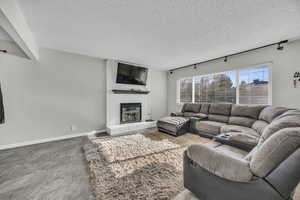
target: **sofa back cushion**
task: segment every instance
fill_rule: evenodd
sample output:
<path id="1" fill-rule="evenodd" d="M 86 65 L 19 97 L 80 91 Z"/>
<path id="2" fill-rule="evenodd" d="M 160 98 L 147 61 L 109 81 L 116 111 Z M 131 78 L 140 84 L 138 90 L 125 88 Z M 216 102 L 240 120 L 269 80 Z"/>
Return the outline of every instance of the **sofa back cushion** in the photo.
<path id="1" fill-rule="evenodd" d="M 211 104 L 209 108 L 209 114 L 211 114 L 220 115 L 229 116 L 231 111 L 231 104 Z"/>
<path id="2" fill-rule="evenodd" d="M 246 117 L 254 119 L 258 119 L 258 117 L 260 113 L 266 106 L 258 105 L 238 105 L 234 104 L 233 106 L 232 104 L 231 115 L 232 116 Z"/>
<path id="3" fill-rule="evenodd" d="M 210 104 L 201 104 L 201 106 L 200 113 L 207 114 L 209 113 Z"/>
<path id="4" fill-rule="evenodd" d="M 229 119 L 229 117 L 231 109 L 231 104 L 210 104 L 209 111 L 208 119 L 212 121 L 222 122 L 224 123 L 228 123 Z"/>
<path id="5" fill-rule="evenodd" d="M 270 123 L 277 117 L 290 109 L 283 107 L 267 106 L 269 107 L 264 108 L 261 112 L 259 116 L 259 119 L 267 122 Z"/>
<path id="6" fill-rule="evenodd" d="M 210 114 L 209 113 L 208 118 L 209 120 L 219 122 L 228 123 L 229 117 L 229 116 L 222 115 Z"/>
<path id="7" fill-rule="evenodd" d="M 291 110 L 287 111 L 272 121 L 264 130 L 262 134 L 258 145 L 260 146 L 271 136 L 278 131 L 279 131 L 282 129 L 296 127 L 300 127 L 300 110 Z"/>
<path id="8" fill-rule="evenodd" d="M 260 146 L 256 148 L 251 158 L 250 164 L 250 168 L 253 173 L 257 176 L 262 178 L 267 176 L 271 172 L 275 169 L 298 149 L 300 148 L 300 127 L 290 127 L 288 128 L 284 128 L 277 131 L 272 135 Z"/>
<path id="9" fill-rule="evenodd" d="M 256 120 L 258 121 L 255 121 L 251 128 L 255 130 L 259 135 L 261 135 L 266 127 L 267 127 L 269 123 L 265 122 L 267 121 L 260 120 Z"/>
<path id="10" fill-rule="evenodd" d="M 200 112 L 201 104 L 188 103 L 184 104 L 184 105 L 182 109 L 183 114 L 185 112 L 189 112 L 198 113 Z"/>
<path id="11" fill-rule="evenodd" d="M 251 171 L 257 176 L 261 177 L 265 177 L 284 161 L 286 159 L 298 149 L 300 148 L 300 110 L 289 110 L 276 117 L 270 124 L 265 127 L 258 143 L 252 156 L 251 155 L 250 167 Z"/>
<path id="12" fill-rule="evenodd" d="M 261 111 L 265 106 L 257 105 L 232 105 L 231 114 L 231 116 L 229 120 L 229 124 L 243 126 L 251 128 L 254 123 L 258 117 Z"/>

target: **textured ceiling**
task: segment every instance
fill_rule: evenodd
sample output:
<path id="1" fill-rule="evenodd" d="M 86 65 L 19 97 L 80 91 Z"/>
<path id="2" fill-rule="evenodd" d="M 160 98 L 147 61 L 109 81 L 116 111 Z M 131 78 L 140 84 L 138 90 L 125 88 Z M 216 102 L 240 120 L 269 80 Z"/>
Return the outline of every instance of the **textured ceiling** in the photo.
<path id="1" fill-rule="evenodd" d="M 278 41 L 283 39 L 292 38 L 300 36 L 300 0 L 164 0 L 54 0 L 18 0 L 28 23 L 40 46 L 72 52 L 97 57 L 118 59 L 147 65 L 159 69 L 164 70 L 201 61 Z"/>

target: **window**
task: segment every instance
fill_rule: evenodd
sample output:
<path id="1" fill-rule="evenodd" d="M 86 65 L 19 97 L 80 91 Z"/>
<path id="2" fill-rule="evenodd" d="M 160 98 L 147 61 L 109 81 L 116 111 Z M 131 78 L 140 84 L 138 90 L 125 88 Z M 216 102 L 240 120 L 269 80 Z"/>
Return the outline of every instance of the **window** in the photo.
<path id="1" fill-rule="evenodd" d="M 263 67 L 259 67 L 250 69 L 239 70 L 239 103 L 244 104 L 268 104 L 268 99 L 269 91 L 268 93 L 269 83 L 269 71 L 267 66 L 261 66 Z"/>
<path id="2" fill-rule="evenodd" d="M 195 91 L 195 102 L 198 103 L 236 103 L 236 72 L 224 72 L 226 73 L 222 73 L 204 76 L 200 76 L 194 77 Z"/>
<path id="3" fill-rule="evenodd" d="M 269 79 L 269 66 L 260 66 L 254 68 L 238 70 L 214 74 L 209 75 L 195 76 L 190 78 L 186 78 L 179 80 L 178 88 L 179 93 L 178 100 L 179 103 L 186 103 L 190 102 L 199 103 L 220 103 L 255 104 L 270 104 Z"/>
<path id="4" fill-rule="evenodd" d="M 193 78 L 184 78 L 186 79 L 181 79 L 180 82 L 180 102 L 183 103 L 188 103 L 192 102 L 193 99 L 192 98 L 193 94 L 192 96 L 193 90 Z"/>

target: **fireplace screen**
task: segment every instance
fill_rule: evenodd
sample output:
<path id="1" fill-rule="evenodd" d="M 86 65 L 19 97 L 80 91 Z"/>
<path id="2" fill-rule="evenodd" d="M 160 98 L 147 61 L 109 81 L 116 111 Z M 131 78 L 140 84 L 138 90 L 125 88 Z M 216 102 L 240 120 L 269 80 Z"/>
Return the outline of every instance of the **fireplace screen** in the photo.
<path id="1" fill-rule="evenodd" d="M 120 108 L 120 122 L 121 124 L 126 123 L 140 122 L 141 120 L 141 103 L 121 103 Z"/>

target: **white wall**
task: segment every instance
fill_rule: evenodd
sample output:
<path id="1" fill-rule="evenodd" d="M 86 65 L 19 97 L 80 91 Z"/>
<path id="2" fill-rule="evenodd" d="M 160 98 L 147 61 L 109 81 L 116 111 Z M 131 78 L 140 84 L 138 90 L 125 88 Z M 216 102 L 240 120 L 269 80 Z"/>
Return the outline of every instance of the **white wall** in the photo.
<path id="1" fill-rule="evenodd" d="M 152 118 L 153 120 L 157 120 L 163 117 L 168 115 L 167 112 L 167 72 L 163 71 L 156 71 L 152 70 L 151 89 L 150 98 L 152 103 L 151 104 L 151 108 Z"/>
<path id="2" fill-rule="evenodd" d="M 0 125 L 0 145 L 9 144 L 62 136 L 83 132 L 97 130 L 105 128 L 105 97 L 106 81 L 105 60 L 47 49 L 40 49 L 40 60 L 39 62 L 5 54 L 0 54 L 0 78 L 4 101 L 6 122 L 5 124 Z M 71 131 L 70 125 L 74 126 L 75 130 Z"/>
<path id="3" fill-rule="evenodd" d="M 300 71 L 300 40 L 286 44 L 284 51 L 278 51 L 275 46 L 232 57 L 229 57 L 226 63 L 221 59 L 216 61 L 199 65 L 196 70 L 191 67 L 186 69 L 178 70 L 173 73 L 168 75 L 168 113 L 177 111 L 182 107 L 176 104 L 176 83 L 178 79 L 195 75 L 207 74 L 227 71 L 240 68 L 246 68 L 258 64 L 272 62 L 272 101 L 273 105 L 300 108 L 300 88 L 293 88 L 293 76 L 296 71 Z"/>

